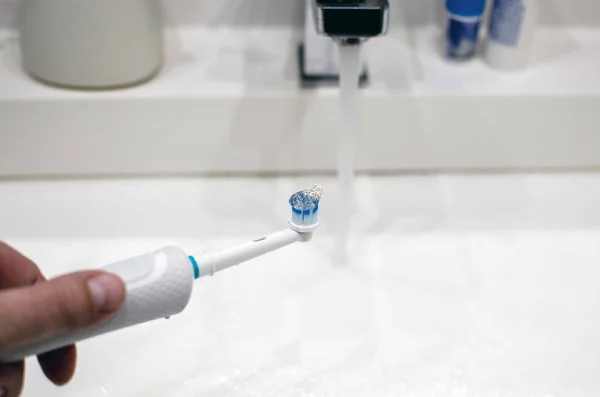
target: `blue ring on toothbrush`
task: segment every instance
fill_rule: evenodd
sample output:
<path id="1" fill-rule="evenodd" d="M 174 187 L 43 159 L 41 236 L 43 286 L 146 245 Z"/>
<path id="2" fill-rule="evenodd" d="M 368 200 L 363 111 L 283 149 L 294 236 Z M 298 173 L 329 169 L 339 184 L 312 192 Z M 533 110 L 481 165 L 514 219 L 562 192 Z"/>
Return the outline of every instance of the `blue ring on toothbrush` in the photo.
<path id="1" fill-rule="evenodd" d="M 193 256 L 189 256 L 188 258 L 189 258 L 193 266 L 194 270 L 194 278 L 197 279 L 200 277 L 200 271 L 199 266 L 196 260 Z"/>

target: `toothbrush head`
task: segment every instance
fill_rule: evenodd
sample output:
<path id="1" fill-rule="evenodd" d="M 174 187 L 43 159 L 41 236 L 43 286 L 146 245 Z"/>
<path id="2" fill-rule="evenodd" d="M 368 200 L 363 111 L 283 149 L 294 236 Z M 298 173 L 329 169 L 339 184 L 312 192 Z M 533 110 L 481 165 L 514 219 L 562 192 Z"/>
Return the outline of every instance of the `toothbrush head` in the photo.
<path id="1" fill-rule="evenodd" d="M 292 212 L 290 223 L 292 229 L 299 233 L 311 233 L 318 227 L 319 223 L 318 213 L 319 209 L 319 204 L 322 194 L 322 187 L 319 185 L 315 185 L 310 189 L 306 189 L 295 193 L 290 197 L 289 202 L 291 206 Z"/>

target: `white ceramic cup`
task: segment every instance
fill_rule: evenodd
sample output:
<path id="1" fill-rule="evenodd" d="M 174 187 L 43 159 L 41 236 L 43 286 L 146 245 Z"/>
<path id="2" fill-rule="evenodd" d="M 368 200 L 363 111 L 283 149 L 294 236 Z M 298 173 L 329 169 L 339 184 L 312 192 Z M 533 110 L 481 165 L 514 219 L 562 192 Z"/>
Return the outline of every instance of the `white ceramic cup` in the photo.
<path id="1" fill-rule="evenodd" d="M 160 0 L 21 0 L 21 46 L 24 69 L 34 77 L 45 82 L 61 86 L 94 89 L 106 89 L 138 84 L 149 79 L 158 72 L 162 64 L 163 48 L 163 37 Z"/>

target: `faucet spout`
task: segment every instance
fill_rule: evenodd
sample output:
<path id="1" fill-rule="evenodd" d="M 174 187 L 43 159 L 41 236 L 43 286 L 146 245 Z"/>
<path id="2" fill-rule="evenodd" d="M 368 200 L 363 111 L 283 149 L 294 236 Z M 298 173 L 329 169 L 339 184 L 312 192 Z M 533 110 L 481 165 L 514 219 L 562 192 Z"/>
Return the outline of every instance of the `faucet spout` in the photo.
<path id="1" fill-rule="evenodd" d="M 389 0 L 306 0 L 305 26 L 303 43 L 299 46 L 299 57 L 301 76 L 303 85 L 308 87 L 322 84 L 339 82 L 339 63 L 335 47 L 339 44 L 347 46 L 358 45 L 371 38 L 384 35 L 388 32 L 390 16 L 390 7 Z M 360 83 L 364 83 L 369 79 L 365 62 L 361 61 Z"/>
<path id="2" fill-rule="evenodd" d="M 389 27 L 389 0 L 312 0 L 316 28 L 318 33 L 335 39 L 351 43 L 362 41 L 370 38 L 386 34 Z"/>

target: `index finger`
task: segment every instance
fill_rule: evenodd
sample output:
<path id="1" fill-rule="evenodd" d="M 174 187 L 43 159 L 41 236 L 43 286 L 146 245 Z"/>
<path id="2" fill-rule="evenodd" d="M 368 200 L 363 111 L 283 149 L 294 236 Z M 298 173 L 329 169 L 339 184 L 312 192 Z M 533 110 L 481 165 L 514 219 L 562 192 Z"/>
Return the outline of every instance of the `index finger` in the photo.
<path id="1" fill-rule="evenodd" d="M 35 263 L 10 246 L 0 240 L 0 289 L 6 289 L 24 286 L 32 285 L 45 279 L 38 267 Z"/>

